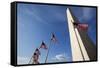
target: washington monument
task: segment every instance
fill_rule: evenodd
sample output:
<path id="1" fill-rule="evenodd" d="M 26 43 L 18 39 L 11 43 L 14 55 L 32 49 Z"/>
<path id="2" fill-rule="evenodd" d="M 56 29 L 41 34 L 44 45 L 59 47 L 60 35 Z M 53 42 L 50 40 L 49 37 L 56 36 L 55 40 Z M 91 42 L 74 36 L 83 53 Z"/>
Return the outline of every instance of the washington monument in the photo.
<path id="1" fill-rule="evenodd" d="M 90 38 L 87 33 L 87 30 L 89 29 L 87 29 L 89 26 L 85 24 L 81 24 L 79 20 L 74 16 L 70 8 L 67 8 L 66 12 L 67 16 L 68 24 L 70 39 L 71 47 L 72 57 L 72 61 L 84 61 L 97 60 L 97 56 L 96 47 L 95 45 Z"/>

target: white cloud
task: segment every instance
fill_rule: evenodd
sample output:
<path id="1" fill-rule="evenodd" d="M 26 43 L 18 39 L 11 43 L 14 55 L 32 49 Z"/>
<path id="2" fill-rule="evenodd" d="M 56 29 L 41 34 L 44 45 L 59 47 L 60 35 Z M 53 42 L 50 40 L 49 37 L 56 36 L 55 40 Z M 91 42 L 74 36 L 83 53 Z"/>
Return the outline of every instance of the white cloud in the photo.
<path id="1" fill-rule="evenodd" d="M 17 62 L 18 60 L 18 65 L 23 64 L 28 64 L 30 58 L 26 57 L 18 57 Z"/>
<path id="2" fill-rule="evenodd" d="M 54 62 L 66 62 L 67 60 L 65 54 L 59 54 L 55 56 L 52 58 L 53 63 Z"/>
<path id="3" fill-rule="evenodd" d="M 63 54 L 60 54 L 55 56 L 58 60 L 62 60 L 66 58 L 65 57 Z"/>

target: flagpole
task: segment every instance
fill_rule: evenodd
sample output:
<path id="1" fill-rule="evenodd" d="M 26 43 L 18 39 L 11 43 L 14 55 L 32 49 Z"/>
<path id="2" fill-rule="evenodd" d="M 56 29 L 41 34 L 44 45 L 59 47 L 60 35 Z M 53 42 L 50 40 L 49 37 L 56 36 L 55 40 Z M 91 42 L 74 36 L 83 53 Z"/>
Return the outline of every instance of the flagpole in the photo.
<path id="1" fill-rule="evenodd" d="M 28 65 L 30 63 L 33 56 L 33 54 L 30 59 Z"/>
<path id="2" fill-rule="evenodd" d="M 51 44 L 51 40 L 50 39 L 50 44 L 48 48 L 46 59 L 45 58 L 45 63 L 47 63 L 48 56 L 50 49 Z"/>

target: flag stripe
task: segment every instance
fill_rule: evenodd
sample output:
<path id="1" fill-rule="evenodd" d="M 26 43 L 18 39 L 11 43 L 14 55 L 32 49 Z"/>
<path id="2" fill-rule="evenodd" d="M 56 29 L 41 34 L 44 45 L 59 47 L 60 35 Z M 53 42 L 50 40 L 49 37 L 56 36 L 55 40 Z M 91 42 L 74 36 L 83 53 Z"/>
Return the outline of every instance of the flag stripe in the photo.
<path id="1" fill-rule="evenodd" d="M 74 23 L 74 27 L 75 25 L 78 29 L 83 30 L 87 30 L 88 28 L 88 24 L 82 23 Z"/>

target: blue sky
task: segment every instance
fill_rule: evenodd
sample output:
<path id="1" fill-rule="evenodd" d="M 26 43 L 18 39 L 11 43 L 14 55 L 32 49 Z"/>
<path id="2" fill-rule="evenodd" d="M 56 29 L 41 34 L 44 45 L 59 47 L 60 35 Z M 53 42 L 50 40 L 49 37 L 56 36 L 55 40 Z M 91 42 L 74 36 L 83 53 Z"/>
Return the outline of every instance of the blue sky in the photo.
<path id="1" fill-rule="evenodd" d="M 17 47 L 18 64 L 27 64 L 29 61 L 35 49 L 39 47 L 40 46 L 42 41 L 44 41 L 45 42 L 47 46 L 51 44 L 50 43 L 51 33 L 54 32 L 56 37 L 58 41 L 58 43 L 54 44 L 52 41 L 51 46 L 50 52 L 48 57 L 48 61 L 49 63 L 54 62 L 67 62 L 72 60 L 71 54 L 70 43 L 68 28 L 66 10 L 69 7 L 70 7 L 75 15 L 80 21 L 80 22 L 89 24 L 89 26 L 88 33 L 93 42 L 96 43 L 96 10 L 95 8 L 77 7 L 64 6 L 60 6 L 50 5 L 51 6 L 45 5 L 27 4 L 25 4 L 19 3 L 17 9 L 17 16 L 18 38 L 18 49 Z M 41 53 L 40 60 L 39 58 L 40 63 L 44 63 L 47 51 L 48 50 L 40 49 Z"/>

